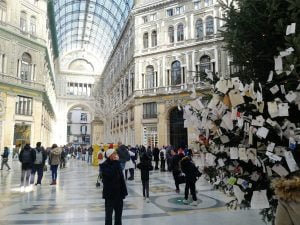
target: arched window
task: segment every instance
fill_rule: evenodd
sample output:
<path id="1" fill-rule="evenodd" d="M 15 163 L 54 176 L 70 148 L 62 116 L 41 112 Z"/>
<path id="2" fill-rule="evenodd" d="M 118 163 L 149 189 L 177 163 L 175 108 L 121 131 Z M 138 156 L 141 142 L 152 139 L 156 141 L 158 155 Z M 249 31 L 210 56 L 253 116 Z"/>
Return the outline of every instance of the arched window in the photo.
<path id="1" fill-rule="evenodd" d="M 2 0 L 0 2 L 0 20 L 1 22 L 5 22 L 6 20 L 6 14 L 7 10 L 6 1 Z"/>
<path id="2" fill-rule="evenodd" d="M 172 26 L 171 25 L 168 29 L 169 42 L 172 43 L 174 43 L 174 27 Z"/>
<path id="3" fill-rule="evenodd" d="M 147 66 L 146 68 L 146 72 L 145 83 L 146 83 L 145 87 L 146 89 L 153 88 L 154 86 L 154 67 L 150 65 L 151 66 Z"/>
<path id="4" fill-rule="evenodd" d="M 157 45 L 157 33 L 154 29 L 154 31 L 152 31 L 151 35 L 152 47 L 158 46 Z"/>
<path id="5" fill-rule="evenodd" d="M 214 21 L 212 16 L 210 16 L 206 18 L 206 36 L 213 35 L 214 33 Z"/>
<path id="6" fill-rule="evenodd" d="M 198 19 L 196 22 L 195 31 L 196 29 L 196 39 L 199 40 L 203 40 L 203 23 L 202 19 Z"/>
<path id="7" fill-rule="evenodd" d="M 200 60 L 200 72 L 205 72 L 206 68 L 208 70 L 211 70 L 211 60 L 209 56 L 205 55 L 201 57 Z"/>
<path id="8" fill-rule="evenodd" d="M 146 32 L 145 34 L 144 32 L 143 39 L 143 44 L 144 48 L 148 48 L 149 38 L 148 32 Z"/>
<path id="9" fill-rule="evenodd" d="M 171 85 L 176 85 L 181 84 L 181 65 L 179 61 L 174 61 L 171 66 Z"/>
<path id="10" fill-rule="evenodd" d="M 36 17 L 32 16 L 31 15 L 30 22 L 30 34 L 35 35 L 36 35 Z"/>
<path id="11" fill-rule="evenodd" d="M 30 55 L 30 54 L 27 53 L 23 53 L 21 63 L 21 68 L 20 75 L 22 80 L 31 80 L 31 71 L 32 63 L 32 59 Z"/>
<path id="12" fill-rule="evenodd" d="M 179 25 L 178 23 L 177 30 L 177 41 L 183 41 L 184 39 L 184 27 L 182 23 L 180 23 Z"/>
<path id="13" fill-rule="evenodd" d="M 25 32 L 27 31 L 27 15 L 25 11 L 22 11 L 20 15 L 20 29 Z"/>

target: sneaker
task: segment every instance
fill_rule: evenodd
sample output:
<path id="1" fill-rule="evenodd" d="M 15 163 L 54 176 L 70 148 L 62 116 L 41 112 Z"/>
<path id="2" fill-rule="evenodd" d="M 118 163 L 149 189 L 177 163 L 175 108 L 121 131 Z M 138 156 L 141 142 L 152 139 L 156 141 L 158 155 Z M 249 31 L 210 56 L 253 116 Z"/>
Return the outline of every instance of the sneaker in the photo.
<path id="1" fill-rule="evenodd" d="M 188 200 L 186 199 L 185 199 L 182 201 L 184 202 L 182 203 L 187 205 L 188 204 Z"/>
<path id="2" fill-rule="evenodd" d="M 150 203 L 150 199 L 148 198 L 146 198 L 146 202 L 149 203 Z"/>
<path id="3" fill-rule="evenodd" d="M 196 201 L 192 201 L 194 202 L 190 203 L 191 206 L 198 206 L 198 202 Z"/>
<path id="4" fill-rule="evenodd" d="M 9 171 L 11 168 L 6 169 Z"/>

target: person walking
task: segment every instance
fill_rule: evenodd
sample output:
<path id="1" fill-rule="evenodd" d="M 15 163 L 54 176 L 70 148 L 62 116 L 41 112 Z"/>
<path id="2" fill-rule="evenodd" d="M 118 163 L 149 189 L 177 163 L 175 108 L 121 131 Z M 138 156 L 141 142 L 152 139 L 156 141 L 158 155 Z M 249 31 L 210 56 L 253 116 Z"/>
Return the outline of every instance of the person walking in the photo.
<path id="1" fill-rule="evenodd" d="M 4 147 L 4 153 L 0 156 L 2 156 L 1 168 L 0 170 L 4 170 L 3 169 L 4 164 L 7 168 L 7 170 L 10 170 L 11 169 L 8 164 L 8 161 L 9 151 L 8 147 Z"/>
<path id="2" fill-rule="evenodd" d="M 117 154 L 118 154 L 119 159 L 122 170 L 124 171 L 125 167 L 126 161 L 129 161 L 130 159 L 130 155 L 128 151 L 128 150 L 125 145 L 122 144 L 122 142 L 118 142 Z"/>
<path id="3" fill-rule="evenodd" d="M 161 171 L 163 172 L 167 171 L 165 169 L 166 155 L 166 151 L 164 146 L 163 146 L 159 153 L 161 163 L 160 168 Z"/>
<path id="4" fill-rule="evenodd" d="M 186 156 L 180 161 L 181 167 L 182 172 L 185 174 L 185 179 L 186 183 L 185 188 L 185 196 L 183 202 L 184 204 L 188 204 L 188 199 L 189 189 L 190 191 L 192 196 L 193 202 L 189 205 L 196 206 L 198 205 L 197 201 L 196 190 L 195 184 L 197 180 L 201 175 L 201 174 L 198 169 L 188 156 Z"/>
<path id="5" fill-rule="evenodd" d="M 171 151 L 172 157 L 170 161 L 170 168 L 172 172 L 175 183 L 176 191 L 176 193 L 179 193 L 180 191 L 179 184 L 179 176 L 181 172 L 180 165 L 180 161 L 181 159 L 177 152 L 178 151 L 173 150 Z"/>
<path id="6" fill-rule="evenodd" d="M 35 173 L 37 173 L 38 177 L 37 176 L 37 181 L 35 185 L 41 185 L 45 163 L 47 156 L 46 152 L 42 146 L 41 147 L 41 142 L 37 142 L 36 147 L 33 151 L 35 155 L 35 161 L 34 161 L 32 170 L 31 175 L 31 182 L 29 183 L 33 184 L 35 179 Z"/>
<path id="7" fill-rule="evenodd" d="M 152 167 L 151 161 L 148 155 L 147 154 L 143 154 L 141 157 L 141 161 L 137 166 L 137 168 L 141 170 L 141 176 L 143 191 L 143 193 L 144 201 L 145 199 L 148 204 L 150 202 L 149 197 L 149 171 L 153 170 L 153 165 Z"/>
<path id="8" fill-rule="evenodd" d="M 106 159 L 100 166 L 102 175 L 103 187 L 103 197 L 105 200 L 105 225 L 112 225 L 112 216 L 114 210 L 115 216 L 114 225 L 122 225 L 123 200 L 128 194 L 127 189 L 124 178 L 123 171 L 120 164 L 118 155 L 114 149 L 108 149 L 105 154 Z"/>
<path id="9" fill-rule="evenodd" d="M 155 170 L 158 170 L 159 169 L 158 164 L 159 166 L 159 153 L 160 151 L 156 145 L 153 150 L 153 156 L 155 164 Z"/>
<path id="10" fill-rule="evenodd" d="M 30 186 L 30 177 L 33 165 L 33 164 L 35 161 L 35 154 L 31 147 L 29 143 L 27 143 L 21 151 L 19 155 L 19 160 L 21 163 L 21 191 L 24 191 L 24 189 L 28 189 L 28 191 L 31 187 Z"/>
<path id="11" fill-rule="evenodd" d="M 57 174 L 58 166 L 60 165 L 61 155 L 62 149 L 61 148 L 56 145 L 58 144 L 53 144 L 51 150 L 50 149 L 49 160 L 50 168 L 52 176 L 52 183 L 51 181 L 50 185 L 56 185 L 57 183 Z"/>

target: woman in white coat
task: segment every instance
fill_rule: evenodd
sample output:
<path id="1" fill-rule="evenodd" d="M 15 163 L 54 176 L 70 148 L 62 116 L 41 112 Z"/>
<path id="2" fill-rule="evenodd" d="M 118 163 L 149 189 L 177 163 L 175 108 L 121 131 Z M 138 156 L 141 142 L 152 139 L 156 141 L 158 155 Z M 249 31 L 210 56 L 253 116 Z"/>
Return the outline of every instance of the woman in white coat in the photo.
<path id="1" fill-rule="evenodd" d="M 134 180 L 134 173 L 135 165 L 133 161 L 133 159 L 135 156 L 135 154 L 131 151 L 130 150 L 128 151 L 130 155 L 130 160 L 128 161 L 126 161 L 125 168 L 125 178 L 127 181 L 127 176 L 129 170 L 130 176 L 128 179 L 129 180 Z"/>

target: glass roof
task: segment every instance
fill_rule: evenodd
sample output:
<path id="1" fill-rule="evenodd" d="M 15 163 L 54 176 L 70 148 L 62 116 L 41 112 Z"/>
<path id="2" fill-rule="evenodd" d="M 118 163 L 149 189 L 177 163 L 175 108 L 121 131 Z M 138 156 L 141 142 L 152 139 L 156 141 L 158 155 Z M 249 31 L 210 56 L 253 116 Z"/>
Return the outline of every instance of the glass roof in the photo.
<path id="1" fill-rule="evenodd" d="M 111 52 L 120 34 L 133 5 L 133 0 L 54 0 L 54 8 L 58 45 L 59 51 L 61 55 L 77 50 L 83 50 L 94 53 L 104 63 L 105 63 Z"/>

